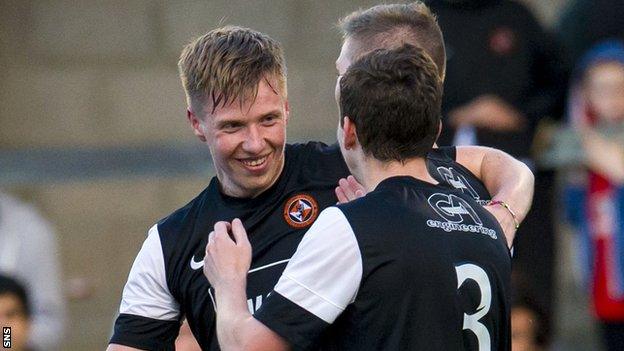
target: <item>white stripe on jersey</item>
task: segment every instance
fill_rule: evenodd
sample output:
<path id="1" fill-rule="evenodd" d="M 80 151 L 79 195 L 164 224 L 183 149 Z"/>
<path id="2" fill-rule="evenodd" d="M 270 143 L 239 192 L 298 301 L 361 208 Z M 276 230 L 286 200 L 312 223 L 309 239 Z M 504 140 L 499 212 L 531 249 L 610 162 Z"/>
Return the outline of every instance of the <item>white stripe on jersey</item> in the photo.
<path id="1" fill-rule="evenodd" d="M 278 293 L 328 323 L 332 323 L 355 298 L 362 278 L 362 259 L 360 249 L 354 233 L 348 221 L 342 212 L 336 207 L 330 207 L 321 212 L 318 218 L 304 236 L 302 240 L 274 289 Z"/>
<path id="2" fill-rule="evenodd" d="M 159 234 L 156 224 L 148 231 L 148 236 L 136 258 L 129 274 L 128 280 L 124 288 L 122 298 L 120 309 L 120 313 L 136 315 L 159 320 L 177 320 L 179 316 L 179 305 L 169 291 L 166 280 L 165 269 L 163 254 Z"/>

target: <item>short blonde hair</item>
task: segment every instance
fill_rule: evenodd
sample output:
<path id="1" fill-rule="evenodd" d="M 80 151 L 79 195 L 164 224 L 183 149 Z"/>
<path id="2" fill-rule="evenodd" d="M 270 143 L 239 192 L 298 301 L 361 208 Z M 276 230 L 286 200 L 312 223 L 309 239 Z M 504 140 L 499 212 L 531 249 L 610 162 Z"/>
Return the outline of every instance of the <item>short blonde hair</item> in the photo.
<path id="1" fill-rule="evenodd" d="M 407 4 L 388 4 L 378 5 L 365 10 L 358 10 L 346 16 L 339 21 L 338 25 L 342 32 L 344 40 L 351 38 L 358 42 L 357 57 L 376 49 L 390 49 L 397 48 L 405 44 L 421 47 L 427 52 L 437 66 L 439 76 L 444 79 L 446 64 L 446 56 L 443 36 L 435 16 L 423 2 L 417 1 Z"/>
<path id="2" fill-rule="evenodd" d="M 251 29 L 234 26 L 227 26 L 212 30 L 204 35 L 194 40 L 183 49 L 178 64 L 179 72 L 186 95 L 188 104 L 194 113 L 202 115 L 204 107 L 211 106 L 212 112 L 220 106 L 225 106 L 233 103 L 237 98 L 241 106 L 247 100 L 256 98 L 259 84 L 263 78 L 274 91 L 286 97 L 286 67 L 282 47 L 277 41 L 262 33 Z"/>

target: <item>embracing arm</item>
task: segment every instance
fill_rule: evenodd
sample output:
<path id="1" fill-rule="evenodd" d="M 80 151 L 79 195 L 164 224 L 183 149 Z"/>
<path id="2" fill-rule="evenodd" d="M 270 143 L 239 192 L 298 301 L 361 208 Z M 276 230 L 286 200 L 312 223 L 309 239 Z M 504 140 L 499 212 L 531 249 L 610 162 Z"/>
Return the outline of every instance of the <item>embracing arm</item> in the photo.
<path id="1" fill-rule="evenodd" d="M 524 163 L 519 161 L 502 151 L 491 148 L 479 146 L 457 147 L 456 161 L 468 169 L 480 179 L 492 196 L 492 200 L 504 201 L 512 208 L 518 223 L 522 222 L 529 210 L 532 202 L 534 187 L 534 177 L 532 172 Z M 488 210 L 492 212 L 499 221 L 504 230 L 510 247 L 515 235 L 515 224 L 509 212 L 505 209 L 497 206 L 493 207 L 488 206 Z"/>

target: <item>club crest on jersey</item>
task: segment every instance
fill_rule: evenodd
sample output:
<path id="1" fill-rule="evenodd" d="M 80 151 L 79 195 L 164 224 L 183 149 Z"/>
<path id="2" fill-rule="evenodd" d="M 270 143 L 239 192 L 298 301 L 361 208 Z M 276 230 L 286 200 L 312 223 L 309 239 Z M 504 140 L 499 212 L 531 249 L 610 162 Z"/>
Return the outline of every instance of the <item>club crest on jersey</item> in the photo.
<path id="1" fill-rule="evenodd" d="M 283 215 L 285 220 L 291 227 L 298 228 L 302 228 L 311 225 L 318 215 L 318 205 L 315 199 L 311 196 L 307 194 L 298 194 L 293 196 L 287 200 L 284 208 Z"/>

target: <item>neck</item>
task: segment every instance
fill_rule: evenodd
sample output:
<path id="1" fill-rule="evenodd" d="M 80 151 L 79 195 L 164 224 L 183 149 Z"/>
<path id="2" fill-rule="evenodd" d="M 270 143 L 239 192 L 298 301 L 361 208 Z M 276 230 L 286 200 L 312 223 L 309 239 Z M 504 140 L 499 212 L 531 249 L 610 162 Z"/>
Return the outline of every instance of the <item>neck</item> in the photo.
<path id="1" fill-rule="evenodd" d="M 434 184 L 438 183 L 428 172 L 426 164 L 426 159 L 422 157 L 414 158 L 410 159 L 403 163 L 397 161 L 383 162 L 371 157 L 366 157 L 363 161 L 363 167 L 360 167 L 358 180 L 361 181 L 368 192 L 372 191 L 384 180 L 391 177 L 400 176 L 410 176 L 423 181 Z"/>

